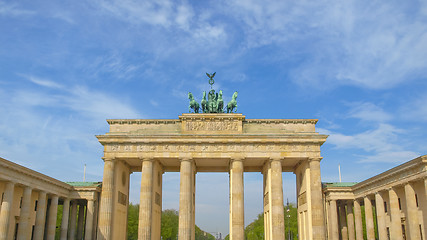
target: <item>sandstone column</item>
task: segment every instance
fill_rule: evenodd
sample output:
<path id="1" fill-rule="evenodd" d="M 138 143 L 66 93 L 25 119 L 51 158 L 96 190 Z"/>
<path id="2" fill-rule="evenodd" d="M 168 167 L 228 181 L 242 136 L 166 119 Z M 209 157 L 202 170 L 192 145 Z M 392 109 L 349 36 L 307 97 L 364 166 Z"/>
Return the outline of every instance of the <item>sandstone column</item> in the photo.
<path id="1" fill-rule="evenodd" d="M 330 240 L 339 240 L 338 222 L 337 205 L 336 200 L 330 200 L 329 203 L 329 208 L 330 214 L 329 212 L 330 217 L 330 221 L 331 227 L 330 225 L 331 232 L 331 236 L 329 236 Z"/>
<path id="2" fill-rule="evenodd" d="M 375 240 L 375 232 L 373 220 L 372 204 L 371 201 L 368 196 L 366 196 L 364 197 L 365 215 L 366 225 L 367 239 L 370 240 Z"/>
<path id="3" fill-rule="evenodd" d="M 348 235 L 349 236 L 348 239 L 351 240 L 355 240 L 354 223 L 353 206 L 352 201 L 347 201 L 347 217 Z"/>
<path id="4" fill-rule="evenodd" d="M 98 230 L 99 228 L 98 240 L 112 240 L 112 229 L 113 209 L 114 203 L 116 198 L 114 193 L 115 185 L 114 177 L 115 167 L 115 159 L 104 159 L 104 169 L 102 187 L 101 200 L 101 204 L 99 214 L 99 219 Z"/>
<path id="5" fill-rule="evenodd" d="M 340 216 L 339 218 L 340 222 L 341 234 L 341 239 L 344 240 L 348 240 L 348 230 L 347 226 L 346 215 L 345 204 L 343 203 L 341 203 L 339 207 L 339 212 Z"/>
<path id="6" fill-rule="evenodd" d="M 40 190 L 39 194 L 38 199 L 36 216 L 34 234 L 34 239 L 43 239 L 44 234 L 45 230 L 46 212 L 47 201 L 47 196 L 46 192 Z"/>
<path id="7" fill-rule="evenodd" d="M 3 201 L 1 205 L 0 218 L 0 240 L 4 240 L 8 239 L 8 233 L 11 217 L 11 212 L 13 208 L 13 200 L 15 184 L 11 182 L 6 182 L 5 185 L 4 196 Z"/>
<path id="8" fill-rule="evenodd" d="M 193 201 L 192 186 L 194 185 L 191 180 L 193 179 L 191 174 L 194 174 L 193 164 L 194 164 L 192 159 L 185 158 L 181 159 L 180 174 L 180 192 L 179 215 L 179 219 L 178 240 L 191 240 L 194 233 L 192 231 L 192 224 L 193 212 L 192 214 L 193 206 Z"/>
<path id="9" fill-rule="evenodd" d="M 406 207 L 407 213 L 407 225 L 408 233 L 407 235 L 409 240 L 421 239 L 420 238 L 419 226 L 418 213 L 418 208 L 416 204 L 415 192 L 411 184 L 407 183 L 404 188 L 405 190 Z"/>
<path id="10" fill-rule="evenodd" d="M 377 218 L 378 231 L 379 239 L 387 239 L 387 235 L 385 215 L 384 202 L 382 195 L 378 192 L 376 192 L 375 195 L 376 208 Z"/>
<path id="11" fill-rule="evenodd" d="M 424 212 L 423 215 L 424 231 L 425 234 L 427 235 L 427 212 Z M 425 177 L 423 181 L 424 183 L 424 199 L 427 199 L 427 177 Z M 427 200 L 426 202 L 423 203 L 426 204 L 427 204 Z M 427 236 L 425 237 L 427 240 Z M 424 207 L 427 208 L 427 206 Z"/>
<path id="12" fill-rule="evenodd" d="M 61 232 L 60 239 L 63 240 L 67 240 L 67 235 L 69 219 L 69 214 L 70 200 L 69 198 L 65 198 L 63 204 L 63 210 L 61 226 Z"/>
<path id="13" fill-rule="evenodd" d="M 57 216 L 58 200 L 58 196 L 54 195 L 55 196 L 52 196 L 50 205 L 49 209 L 49 213 L 47 227 L 46 231 L 47 233 L 47 240 L 53 240 L 55 239 L 55 235 Z"/>
<path id="14" fill-rule="evenodd" d="M 153 159 L 149 158 L 142 159 L 142 175 L 141 179 L 140 200 L 139 220 L 138 231 L 138 240 L 151 240 L 152 220 L 152 216 L 153 194 Z"/>
<path id="15" fill-rule="evenodd" d="M 271 190 L 270 194 L 271 198 L 271 215 L 272 223 L 271 221 L 272 230 L 272 234 L 271 239 L 285 239 L 284 218 L 284 208 L 283 193 L 282 170 L 282 164 L 281 159 L 272 159 L 270 163 L 271 171 L 271 180 L 270 182 L 271 186 Z"/>
<path id="16" fill-rule="evenodd" d="M 355 224 L 355 226 L 356 240 L 362 240 L 364 239 L 363 234 L 363 226 L 361 210 L 360 204 L 358 200 L 356 198 L 353 202 L 354 206 Z"/>
<path id="17" fill-rule="evenodd" d="M 396 192 L 394 188 L 390 188 L 388 192 L 389 193 L 390 209 L 391 220 L 390 227 L 390 236 L 391 240 L 398 240 L 402 239 L 402 235 L 401 220 L 401 213 L 399 208 L 398 197 Z"/>
<path id="18" fill-rule="evenodd" d="M 70 228 L 68 232 L 68 239 L 75 239 L 76 226 L 77 216 L 77 200 L 73 200 L 72 203 L 71 208 L 70 223 Z"/>
<path id="19" fill-rule="evenodd" d="M 325 240 L 325 228 L 324 213 L 322 195 L 321 175 L 320 168 L 320 162 L 322 158 L 309 158 L 310 178 L 311 204 L 312 216 L 312 222 L 313 240 Z"/>
<path id="20" fill-rule="evenodd" d="M 26 240 L 31 237 L 28 235 L 30 234 L 29 229 L 30 225 L 29 220 L 30 213 L 31 203 L 32 188 L 27 186 L 24 189 L 23 193 L 21 209 L 20 214 L 18 231 L 17 235 L 17 239 L 20 240 Z"/>
<path id="21" fill-rule="evenodd" d="M 243 158 L 231 159 L 229 180 L 230 196 L 230 240 L 244 240 L 244 186 L 243 175 L 244 173 Z"/>
<path id="22" fill-rule="evenodd" d="M 77 239 L 79 240 L 83 238 L 83 230 L 84 222 L 85 212 L 85 208 L 84 204 L 80 204 L 79 207 L 78 216 L 77 233 Z"/>
<path id="23" fill-rule="evenodd" d="M 86 217 L 85 232 L 85 240 L 92 240 L 93 230 L 93 225 L 94 207 L 94 200 L 90 199 L 89 198 L 87 205 Z"/>

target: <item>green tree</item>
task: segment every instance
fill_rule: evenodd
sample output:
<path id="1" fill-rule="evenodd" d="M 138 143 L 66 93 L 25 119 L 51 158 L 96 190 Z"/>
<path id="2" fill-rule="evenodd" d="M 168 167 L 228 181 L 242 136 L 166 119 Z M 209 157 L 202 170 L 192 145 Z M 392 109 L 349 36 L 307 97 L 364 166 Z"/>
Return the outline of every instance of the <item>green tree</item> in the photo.
<path id="1" fill-rule="evenodd" d="M 258 215 L 257 219 L 256 219 L 245 228 L 245 239 L 248 240 L 255 240 L 264 239 L 264 217 L 263 213 L 262 213 Z"/>
<path id="2" fill-rule="evenodd" d="M 139 205 L 130 203 L 128 209 L 128 227 L 127 231 L 128 239 L 131 240 L 137 240 L 138 238 L 138 231 L 139 211 Z"/>
<path id="3" fill-rule="evenodd" d="M 166 210 L 162 211 L 161 222 L 161 236 L 163 240 L 176 240 L 178 237 L 178 226 L 179 220 L 178 211 L 171 209 Z M 139 205 L 135 204 L 129 204 L 128 218 L 128 239 L 133 240 L 138 238 L 138 233 L 139 211 Z M 214 236 L 200 229 L 199 227 L 195 226 L 195 240 L 215 240 Z"/>
<path id="4" fill-rule="evenodd" d="M 176 240 L 178 236 L 178 221 L 179 223 L 178 211 L 171 209 L 166 210 L 162 211 L 161 226 L 161 235 L 163 240 Z"/>

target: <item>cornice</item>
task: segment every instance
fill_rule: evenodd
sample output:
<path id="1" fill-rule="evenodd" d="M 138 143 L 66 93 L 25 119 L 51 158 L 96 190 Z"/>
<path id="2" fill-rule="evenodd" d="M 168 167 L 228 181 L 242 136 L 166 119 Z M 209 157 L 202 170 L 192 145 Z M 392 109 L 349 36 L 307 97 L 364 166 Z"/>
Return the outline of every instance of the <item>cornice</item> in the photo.
<path id="1" fill-rule="evenodd" d="M 277 124 L 282 124 L 280 123 L 287 124 L 316 124 L 318 121 L 318 119 L 249 119 L 244 122 L 251 123 L 258 123 Z"/>
<path id="2" fill-rule="evenodd" d="M 202 115 L 194 114 L 179 116 L 179 119 L 106 119 L 107 123 L 111 125 L 114 124 L 122 124 L 120 125 L 127 124 L 174 124 L 189 120 L 226 120 L 226 119 L 243 121 L 243 123 L 255 123 L 278 124 L 316 124 L 318 121 L 318 119 L 245 119 L 245 117 L 240 115 L 236 116 L 227 114 L 216 114 L 216 116 L 204 114 Z"/>
<path id="3" fill-rule="evenodd" d="M 3 158 L 0 158 L 0 165 L 2 168 L 6 168 L 18 173 L 22 174 L 46 183 L 51 184 L 64 189 L 67 191 L 71 191 L 72 190 L 72 186 L 65 183 L 61 181 L 43 174 L 25 167 L 12 162 L 7 160 Z M 19 180 L 18 182 L 15 183 L 19 183 Z"/>
<path id="4" fill-rule="evenodd" d="M 120 125 L 127 124 L 173 124 L 181 122 L 180 120 L 176 119 L 108 119 L 106 120 L 109 125 L 116 124 L 122 124 Z"/>
<path id="5" fill-rule="evenodd" d="M 425 159 L 427 155 L 425 155 L 416 158 L 412 160 L 397 166 L 384 172 L 377 175 L 359 183 L 353 186 L 352 189 L 355 191 L 360 190 L 360 189 L 369 187 L 378 182 L 384 181 L 391 178 L 396 177 L 394 176 L 399 175 L 403 172 L 407 172 L 411 169 L 422 167 L 422 164 L 425 164 Z M 398 181 L 401 180 L 401 179 L 400 175 L 394 180 Z M 414 174 L 411 174 L 406 176 L 405 178 L 408 177 L 418 174 L 418 173 Z M 390 183 L 394 181 L 389 181 L 386 183 Z"/>
<path id="6" fill-rule="evenodd" d="M 107 144 L 116 143 L 122 144 L 127 143 L 127 144 L 150 143 L 154 144 L 171 143 L 189 144 L 212 143 L 223 143 L 246 144 L 256 143 L 261 144 L 293 144 L 291 143 L 300 144 L 322 144 L 326 141 L 327 135 L 313 134 L 296 134 L 264 135 L 246 135 L 240 134 L 223 136 L 225 135 L 196 135 L 192 134 L 172 135 L 144 135 L 142 139 L 140 135 L 112 134 L 106 135 L 98 135 L 96 136 L 101 144 Z"/>

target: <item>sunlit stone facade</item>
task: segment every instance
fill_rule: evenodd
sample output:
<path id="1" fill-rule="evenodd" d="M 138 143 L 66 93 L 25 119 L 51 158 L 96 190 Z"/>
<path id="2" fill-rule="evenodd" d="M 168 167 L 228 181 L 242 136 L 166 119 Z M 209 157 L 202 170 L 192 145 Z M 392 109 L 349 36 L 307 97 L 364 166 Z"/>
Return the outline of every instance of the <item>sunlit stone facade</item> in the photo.
<path id="1" fill-rule="evenodd" d="M 321 183 L 320 164 L 320 147 L 328 137 L 315 132 L 316 119 L 246 119 L 242 114 L 183 114 L 178 119 L 164 120 L 146 119 L 124 120 L 108 120 L 110 131 L 104 135 L 97 136 L 104 149 L 104 163 L 103 182 L 73 182 L 65 183 L 1 158 L 0 163 L 0 239 L 76 239 L 123 240 L 127 238 L 127 214 L 129 203 L 129 177 L 132 172 L 142 172 L 140 191 L 140 207 L 138 231 L 138 239 L 160 239 L 162 203 L 162 177 L 164 172 L 180 172 L 179 223 L 178 240 L 195 240 L 195 191 L 197 172 L 229 172 L 230 215 L 230 240 L 244 240 L 244 172 L 261 172 L 263 176 L 263 204 L 265 239 L 273 240 L 285 238 L 282 172 L 293 172 L 296 177 L 299 240 L 324 239 L 338 240 L 385 239 L 426 239 L 427 207 L 427 156 L 421 156 L 360 183 Z M 58 210 L 62 208 L 62 219 L 57 227 Z"/>
<path id="2" fill-rule="evenodd" d="M 1 195 L 0 220 L 0 240 L 6 240 L 19 239 L 23 240 L 34 239 L 44 239 L 51 240 L 55 239 L 55 235 L 60 236 L 60 240 L 67 239 L 86 239 L 84 240 L 96 239 L 97 220 L 99 205 L 99 197 L 101 189 L 101 183 L 85 182 L 81 182 L 65 183 L 14 163 L 0 157 L 0 191 Z M 61 204 L 63 211 L 60 229 L 56 234 L 58 208 Z"/>
<path id="3" fill-rule="evenodd" d="M 126 202 L 122 203 L 119 196 L 126 200 L 129 193 L 129 174 L 136 171 L 142 171 L 140 196 L 139 239 L 160 239 L 162 188 L 162 176 L 164 172 L 180 172 L 179 225 L 178 240 L 193 240 L 195 236 L 195 189 L 197 172 L 228 172 L 230 185 L 230 240 L 244 240 L 244 172 L 261 172 L 264 177 L 263 186 L 265 239 L 272 240 L 285 238 L 282 172 L 294 172 L 297 176 L 299 222 L 299 228 L 303 232 L 301 239 L 325 239 L 326 233 L 320 174 L 320 147 L 328 137 L 315 132 L 316 119 L 247 119 L 241 114 L 182 114 L 179 119 L 161 120 L 152 119 L 116 120 L 108 120 L 110 131 L 104 135 L 97 136 L 104 149 L 104 171 L 99 220 L 98 240 L 126 239 Z"/>
<path id="4" fill-rule="evenodd" d="M 427 155 L 424 155 L 389 170 L 359 183 L 326 183 L 323 188 L 325 209 L 327 213 L 328 239 L 332 240 L 347 239 L 351 240 L 372 239 L 406 239 L 411 240 L 426 239 L 427 227 Z"/>

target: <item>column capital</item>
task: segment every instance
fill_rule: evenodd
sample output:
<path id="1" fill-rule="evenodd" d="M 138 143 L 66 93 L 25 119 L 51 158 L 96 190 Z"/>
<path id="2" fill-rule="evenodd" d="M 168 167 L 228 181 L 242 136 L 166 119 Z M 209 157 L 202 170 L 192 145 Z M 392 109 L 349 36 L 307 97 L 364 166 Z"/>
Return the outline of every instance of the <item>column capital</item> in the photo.
<path id="1" fill-rule="evenodd" d="M 154 158 L 152 157 L 148 157 L 144 156 L 146 157 L 139 157 L 139 158 L 142 162 L 145 161 L 149 161 L 153 162 L 154 160 Z"/>
<path id="2" fill-rule="evenodd" d="M 324 158 L 322 157 L 309 157 L 308 160 L 309 162 L 314 161 L 319 161 L 319 162 Z"/>
<path id="3" fill-rule="evenodd" d="M 195 160 L 191 157 L 180 157 L 179 160 L 181 162 L 187 161 L 192 162 Z"/>
<path id="4" fill-rule="evenodd" d="M 115 162 L 116 160 L 116 158 L 114 157 L 102 157 L 103 161 L 105 162 L 110 161 Z"/>
<path id="5" fill-rule="evenodd" d="M 269 157 L 269 161 L 271 162 L 276 161 L 281 161 L 285 158 L 283 157 Z"/>
<path id="6" fill-rule="evenodd" d="M 242 155 L 234 155 L 230 157 L 230 160 L 231 162 L 236 161 L 242 161 L 246 158 Z"/>

